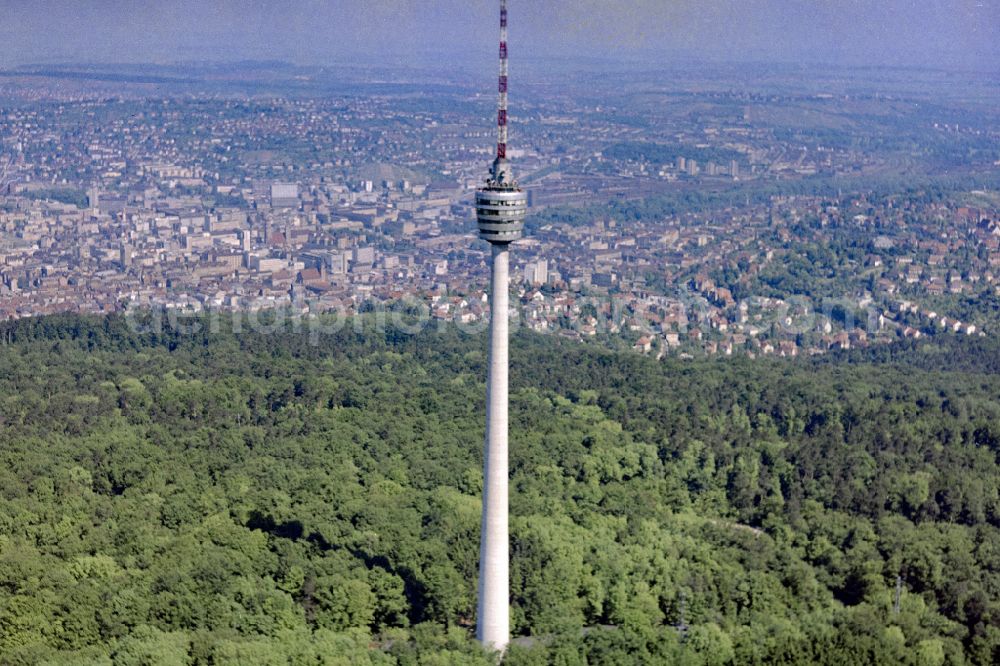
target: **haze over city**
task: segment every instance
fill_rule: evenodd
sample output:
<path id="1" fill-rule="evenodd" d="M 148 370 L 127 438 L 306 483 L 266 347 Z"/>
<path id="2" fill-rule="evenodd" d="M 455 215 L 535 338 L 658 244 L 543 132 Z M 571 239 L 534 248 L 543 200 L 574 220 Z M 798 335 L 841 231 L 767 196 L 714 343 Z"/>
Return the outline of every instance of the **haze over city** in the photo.
<path id="1" fill-rule="evenodd" d="M 522 62 L 538 57 L 636 58 L 676 60 L 706 58 L 711 60 L 949 67 L 997 72 L 1000 59 L 1000 0 L 888 0 L 877 2 L 850 0 L 710 0 L 698 1 L 631 0 L 622 2 L 556 0 L 518 6 L 519 21 L 511 30 Z M 492 2 L 453 0 L 332 0 L 296 0 L 280 3 L 226 0 L 218 2 L 187 0 L 152 3 L 101 0 L 83 3 L 60 0 L 3 3 L 4 25 L 0 30 L 0 65 L 73 60 L 123 62 L 260 59 L 281 59 L 303 64 L 326 64 L 343 59 L 432 61 L 441 54 L 460 55 L 473 67 L 493 56 L 493 48 L 480 36 L 493 10 Z"/>

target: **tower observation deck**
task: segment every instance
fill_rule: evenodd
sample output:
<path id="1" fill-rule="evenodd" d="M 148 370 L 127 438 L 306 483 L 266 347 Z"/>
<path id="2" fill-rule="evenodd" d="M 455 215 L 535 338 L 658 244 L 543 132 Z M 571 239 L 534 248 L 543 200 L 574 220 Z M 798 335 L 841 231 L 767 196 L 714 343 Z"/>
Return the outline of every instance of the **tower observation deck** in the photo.
<path id="1" fill-rule="evenodd" d="M 524 222 L 527 211 L 527 194 L 513 183 L 509 186 L 491 183 L 476 192 L 476 206 L 478 225 L 481 238 L 495 244 L 506 244 L 522 238 Z"/>

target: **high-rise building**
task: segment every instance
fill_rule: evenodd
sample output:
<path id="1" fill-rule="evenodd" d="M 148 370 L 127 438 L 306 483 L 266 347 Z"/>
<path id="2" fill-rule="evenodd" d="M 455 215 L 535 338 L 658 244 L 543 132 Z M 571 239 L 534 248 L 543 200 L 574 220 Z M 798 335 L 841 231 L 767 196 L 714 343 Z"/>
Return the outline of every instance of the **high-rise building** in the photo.
<path id="1" fill-rule="evenodd" d="M 509 641 L 508 434 L 508 378 L 509 266 L 510 244 L 522 237 L 527 208 L 527 194 L 517 185 L 507 155 L 508 91 L 507 2 L 500 0 L 500 61 L 497 153 L 485 185 L 475 193 L 479 235 L 491 244 L 490 329 L 490 344 L 487 387 L 487 406 L 484 463 L 484 481 L 477 614 L 477 639 L 491 649 L 504 651 Z"/>
<path id="2" fill-rule="evenodd" d="M 375 249 L 372 247 L 358 247 L 353 249 L 353 259 L 354 263 L 359 264 L 371 265 L 375 263 Z"/>
<path id="3" fill-rule="evenodd" d="M 100 196 L 99 189 L 95 186 L 88 189 L 87 194 L 89 207 L 96 212 L 99 208 Z"/>
<path id="4" fill-rule="evenodd" d="M 524 272 L 524 281 L 530 285 L 536 286 L 545 284 L 548 279 L 548 261 L 543 259 L 534 262 L 530 262 L 525 265 Z"/>
<path id="5" fill-rule="evenodd" d="M 297 207 L 299 203 L 299 190 L 297 184 L 283 183 L 272 183 L 270 190 L 271 207 L 280 208 Z"/>

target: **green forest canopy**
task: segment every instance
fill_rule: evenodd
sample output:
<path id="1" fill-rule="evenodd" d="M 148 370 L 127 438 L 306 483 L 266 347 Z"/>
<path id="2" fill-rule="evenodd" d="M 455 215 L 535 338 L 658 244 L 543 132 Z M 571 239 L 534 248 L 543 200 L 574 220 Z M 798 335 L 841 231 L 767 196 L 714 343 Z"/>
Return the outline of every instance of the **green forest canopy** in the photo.
<path id="1" fill-rule="evenodd" d="M 486 338 L 447 330 L 412 335 L 350 326 L 311 345 L 308 332 L 133 332 L 122 319 L 57 316 L 0 325 L 0 664 L 488 664 L 472 639 L 478 543 Z M 521 332 L 512 345 L 512 619 L 516 635 L 536 637 L 509 650 L 507 664 L 992 664 L 1000 662 L 1000 368 L 997 342 L 942 338 L 925 347 L 912 343 L 818 360 L 653 360 Z"/>
<path id="2" fill-rule="evenodd" d="M 629 161 L 644 161 L 659 164 L 668 164 L 673 165 L 677 159 L 682 157 L 688 160 L 694 160 L 703 165 L 712 162 L 728 167 L 731 160 L 741 161 L 745 159 L 743 155 L 736 151 L 722 148 L 708 147 L 701 147 L 678 144 L 666 144 L 650 142 L 624 142 L 612 145 L 602 150 L 602 155 L 609 159 Z"/>

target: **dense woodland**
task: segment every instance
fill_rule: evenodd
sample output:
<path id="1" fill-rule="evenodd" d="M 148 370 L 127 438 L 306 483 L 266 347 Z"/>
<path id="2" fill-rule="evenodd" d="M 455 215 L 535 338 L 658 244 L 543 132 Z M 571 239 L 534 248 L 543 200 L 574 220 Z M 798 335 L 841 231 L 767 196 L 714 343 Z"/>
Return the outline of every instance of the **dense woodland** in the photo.
<path id="1" fill-rule="evenodd" d="M 0 664 L 490 664 L 471 638 L 477 567 L 486 338 L 436 329 L 412 336 L 359 318 L 337 333 L 317 337 L 291 324 L 271 334 L 172 330 L 137 332 L 122 319 L 63 316 L 4 323 L 0 335 Z M 989 340 L 938 339 L 814 360 L 655 360 L 521 332 L 512 348 L 512 620 L 519 639 L 504 658 L 507 665 L 575 664 L 1000 664 L 1000 344 Z"/>

